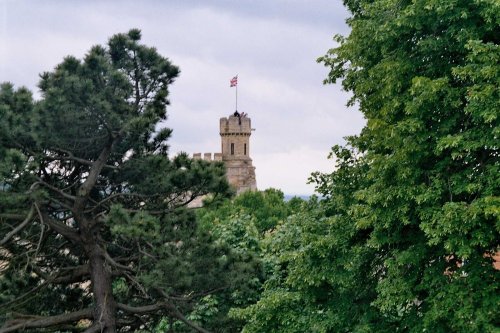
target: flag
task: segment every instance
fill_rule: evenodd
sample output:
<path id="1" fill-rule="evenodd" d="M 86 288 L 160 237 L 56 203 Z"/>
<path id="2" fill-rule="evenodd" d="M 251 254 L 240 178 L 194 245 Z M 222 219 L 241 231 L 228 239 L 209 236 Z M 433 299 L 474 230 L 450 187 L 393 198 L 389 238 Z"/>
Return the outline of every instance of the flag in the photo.
<path id="1" fill-rule="evenodd" d="M 234 87 L 237 86 L 238 81 L 238 77 L 236 76 L 234 77 L 230 80 L 230 87 Z"/>

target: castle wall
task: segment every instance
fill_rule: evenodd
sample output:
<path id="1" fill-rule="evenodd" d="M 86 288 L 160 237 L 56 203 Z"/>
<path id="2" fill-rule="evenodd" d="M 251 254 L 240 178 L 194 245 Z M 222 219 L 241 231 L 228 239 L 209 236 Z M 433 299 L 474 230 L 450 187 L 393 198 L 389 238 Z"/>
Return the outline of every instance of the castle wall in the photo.
<path id="1" fill-rule="evenodd" d="M 203 156 L 203 160 L 208 161 L 222 161 L 222 153 L 213 153 L 213 157 L 212 158 L 212 153 L 202 153 L 194 153 L 193 155 L 193 159 L 197 160 L 201 160 Z"/>
<path id="2" fill-rule="evenodd" d="M 250 160 L 243 161 L 239 160 L 226 160 L 224 161 L 226 168 L 226 173 L 229 183 L 237 190 L 237 194 L 247 190 L 257 190 L 256 182 L 255 169 Z"/>

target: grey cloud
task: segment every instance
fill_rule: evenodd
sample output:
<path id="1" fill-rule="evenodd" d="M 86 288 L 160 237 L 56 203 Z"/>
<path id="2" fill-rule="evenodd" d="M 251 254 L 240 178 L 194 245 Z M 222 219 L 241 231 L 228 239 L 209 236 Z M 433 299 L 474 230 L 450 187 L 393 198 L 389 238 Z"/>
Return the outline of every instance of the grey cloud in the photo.
<path id="1" fill-rule="evenodd" d="M 332 162 L 325 160 L 331 146 L 342 142 L 342 136 L 358 133 L 364 122 L 360 114 L 344 107 L 349 96 L 337 86 L 321 86 L 328 71 L 314 60 L 333 46 L 332 37 L 335 33 L 347 33 L 344 21 L 347 14 L 338 1 L 323 0 L 227 1 L 52 1 L 5 1 L 0 4 L 0 18 L 7 17 L 0 26 L 0 45 L 5 46 L 0 52 L 0 81 L 8 80 L 35 90 L 39 73 L 51 69 L 68 53 L 81 58 L 92 45 L 105 43 L 112 34 L 136 27 L 142 29 L 144 43 L 154 46 L 181 68 L 181 75 L 171 88 L 169 118 L 164 125 L 175 130 L 170 144 L 172 152 L 215 152 L 220 149 L 218 119 L 234 111 L 234 88 L 229 88 L 229 78 L 239 73 L 239 109 L 250 114 L 255 131 L 251 140 L 259 188 L 276 187 L 289 194 L 310 194 L 313 188 L 305 182 L 310 172 L 319 169 L 325 171 L 331 170 Z"/>

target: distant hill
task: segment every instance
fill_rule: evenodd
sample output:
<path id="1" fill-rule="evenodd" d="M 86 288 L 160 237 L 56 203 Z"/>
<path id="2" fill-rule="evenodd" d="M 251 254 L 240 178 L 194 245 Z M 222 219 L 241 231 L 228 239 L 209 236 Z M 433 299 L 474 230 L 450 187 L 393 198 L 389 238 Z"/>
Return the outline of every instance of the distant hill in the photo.
<path id="1" fill-rule="evenodd" d="M 306 201 L 312 196 L 310 195 L 293 195 L 285 194 L 284 196 L 284 200 L 287 201 L 288 201 L 293 198 L 296 197 L 298 197 Z"/>

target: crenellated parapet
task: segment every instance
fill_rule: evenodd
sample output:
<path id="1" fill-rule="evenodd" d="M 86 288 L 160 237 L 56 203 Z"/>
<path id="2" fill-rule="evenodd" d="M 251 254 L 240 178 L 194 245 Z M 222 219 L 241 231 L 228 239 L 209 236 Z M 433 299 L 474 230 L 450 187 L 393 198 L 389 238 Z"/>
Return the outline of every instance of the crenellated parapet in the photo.
<path id="1" fill-rule="evenodd" d="M 194 153 L 193 155 L 193 159 L 197 160 L 201 160 L 202 159 L 206 161 L 222 161 L 222 153 L 213 153 L 213 157 L 212 158 L 212 153 L 202 153 Z M 203 156 L 203 158 L 201 157 Z"/>
<path id="2" fill-rule="evenodd" d="M 238 116 L 230 115 L 232 116 L 220 118 L 220 136 L 251 136 L 251 119 L 246 116 Z"/>

